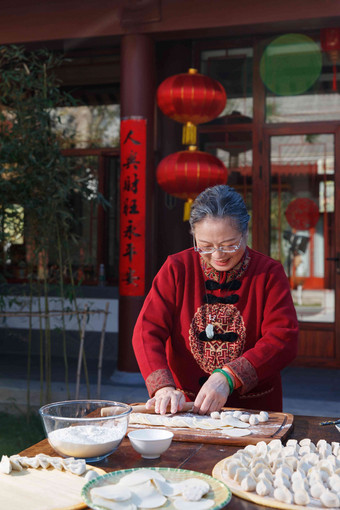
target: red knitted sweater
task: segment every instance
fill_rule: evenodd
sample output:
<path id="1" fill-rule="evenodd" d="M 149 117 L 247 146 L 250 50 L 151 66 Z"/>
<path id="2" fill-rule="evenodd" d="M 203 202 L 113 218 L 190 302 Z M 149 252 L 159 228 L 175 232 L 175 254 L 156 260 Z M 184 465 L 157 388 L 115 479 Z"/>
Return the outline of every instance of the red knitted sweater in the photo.
<path id="1" fill-rule="evenodd" d="M 136 323 L 133 336 L 133 345 L 135 354 L 150 395 L 163 386 L 172 385 L 183 390 L 190 401 L 194 399 L 203 383 L 216 367 L 229 366 L 241 382 L 241 386 L 228 399 L 227 406 L 278 411 L 282 410 L 282 397 L 280 371 L 294 359 L 297 353 L 298 333 L 298 324 L 287 278 L 281 264 L 267 256 L 248 248 L 239 264 L 229 272 L 220 272 L 206 266 L 198 253 L 191 249 L 169 256 L 155 278 Z M 214 339 L 206 338 L 205 329 L 210 321 L 214 327 Z"/>

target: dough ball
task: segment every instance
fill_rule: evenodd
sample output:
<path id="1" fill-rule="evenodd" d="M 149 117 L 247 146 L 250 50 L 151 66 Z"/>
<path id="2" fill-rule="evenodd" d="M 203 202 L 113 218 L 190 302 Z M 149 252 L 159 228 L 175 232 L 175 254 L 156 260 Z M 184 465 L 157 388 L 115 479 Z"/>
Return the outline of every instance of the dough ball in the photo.
<path id="1" fill-rule="evenodd" d="M 243 413 L 242 411 L 236 410 L 238 411 L 234 411 L 232 414 L 233 417 L 235 418 L 239 418 Z"/>
<path id="2" fill-rule="evenodd" d="M 265 411 L 261 411 L 258 416 L 259 422 L 266 422 L 268 421 L 269 417 L 268 413 Z"/>
<path id="3" fill-rule="evenodd" d="M 250 418 L 249 414 L 243 414 L 238 418 L 243 422 L 249 423 L 247 422 L 249 422 L 249 418 Z"/>
<path id="4" fill-rule="evenodd" d="M 253 426 L 258 424 L 259 422 L 258 416 L 254 414 L 251 414 L 249 418 L 249 424 Z"/>

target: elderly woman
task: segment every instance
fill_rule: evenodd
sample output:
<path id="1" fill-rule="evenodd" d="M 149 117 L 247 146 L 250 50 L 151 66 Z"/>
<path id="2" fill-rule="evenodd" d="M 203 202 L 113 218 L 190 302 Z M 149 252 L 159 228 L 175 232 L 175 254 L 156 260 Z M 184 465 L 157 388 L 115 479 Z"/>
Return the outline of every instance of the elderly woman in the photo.
<path id="1" fill-rule="evenodd" d="M 146 407 L 154 406 L 157 413 L 164 414 L 168 408 L 173 413 L 181 409 L 186 399 L 195 401 L 194 411 L 204 415 L 225 406 L 276 411 L 282 411 L 282 395 L 280 371 L 294 359 L 297 353 L 298 324 L 287 278 L 281 263 L 248 247 L 247 242 L 249 216 L 242 197 L 233 189 L 223 184 L 204 190 L 195 200 L 191 210 L 190 223 L 194 247 L 168 257 L 155 278 L 135 326 L 133 337 L 134 351 L 150 396 Z"/>

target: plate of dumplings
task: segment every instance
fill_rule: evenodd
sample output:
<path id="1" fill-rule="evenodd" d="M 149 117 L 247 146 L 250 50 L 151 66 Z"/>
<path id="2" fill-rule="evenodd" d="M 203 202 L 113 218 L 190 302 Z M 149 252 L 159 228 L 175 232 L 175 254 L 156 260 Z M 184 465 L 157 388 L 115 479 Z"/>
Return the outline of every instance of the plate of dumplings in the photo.
<path id="1" fill-rule="evenodd" d="M 327 508 L 331 509 L 340 508 L 340 442 L 329 443 L 321 438 L 315 445 L 308 437 L 299 441 L 292 439 L 288 440 L 285 447 L 278 438 L 266 443 L 262 440 L 255 445 L 251 444 L 216 464 L 212 473 L 214 477 L 226 483 L 234 495 L 252 502 L 274 508 L 283 509 Z"/>

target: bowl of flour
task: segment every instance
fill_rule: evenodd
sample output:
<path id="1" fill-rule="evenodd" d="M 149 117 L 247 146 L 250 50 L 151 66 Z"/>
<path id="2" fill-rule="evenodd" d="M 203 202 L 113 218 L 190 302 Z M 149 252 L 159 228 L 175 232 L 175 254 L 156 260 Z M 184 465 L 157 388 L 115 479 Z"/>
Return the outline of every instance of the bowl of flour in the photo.
<path id="1" fill-rule="evenodd" d="M 39 410 L 46 436 L 50 444 L 59 455 L 66 457 L 83 458 L 89 463 L 100 461 L 114 452 L 119 446 L 126 433 L 132 408 L 127 404 L 113 401 L 99 400 L 70 400 L 52 403 L 42 406 Z M 108 407 L 110 412 L 104 412 Z"/>

